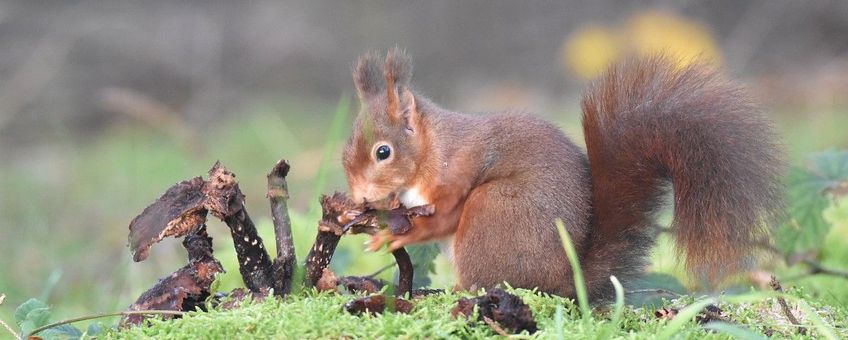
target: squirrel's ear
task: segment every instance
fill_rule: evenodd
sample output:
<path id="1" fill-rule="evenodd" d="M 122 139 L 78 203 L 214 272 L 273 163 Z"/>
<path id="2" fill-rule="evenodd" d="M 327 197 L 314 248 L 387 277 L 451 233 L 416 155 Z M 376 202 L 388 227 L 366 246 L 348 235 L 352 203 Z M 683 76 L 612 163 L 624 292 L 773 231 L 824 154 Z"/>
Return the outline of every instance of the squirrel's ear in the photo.
<path id="1" fill-rule="evenodd" d="M 414 109 L 415 103 L 411 91 L 408 90 L 408 85 L 412 72 L 411 60 L 405 52 L 396 47 L 387 53 L 384 68 L 384 75 L 386 87 L 387 103 L 387 112 L 392 120 L 396 122 L 401 121 L 407 116 L 406 110 L 410 103 Z M 402 99 L 406 99 L 407 103 L 402 103 Z M 401 93 L 406 98 L 400 98 Z"/>
<path id="2" fill-rule="evenodd" d="M 353 72 L 353 78 L 359 98 L 363 100 L 375 95 L 381 94 L 385 87 L 380 66 L 380 60 L 376 53 L 370 51 L 359 57 Z"/>
<path id="3" fill-rule="evenodd" d="M 400 103 L 398 112 L 400 121 L 405 123 L 407 131 L 411 133 L 418 131 L 420 116 L 418 111 L 414 94 L 410 89 L 404 86 L 400 90 Z"/>

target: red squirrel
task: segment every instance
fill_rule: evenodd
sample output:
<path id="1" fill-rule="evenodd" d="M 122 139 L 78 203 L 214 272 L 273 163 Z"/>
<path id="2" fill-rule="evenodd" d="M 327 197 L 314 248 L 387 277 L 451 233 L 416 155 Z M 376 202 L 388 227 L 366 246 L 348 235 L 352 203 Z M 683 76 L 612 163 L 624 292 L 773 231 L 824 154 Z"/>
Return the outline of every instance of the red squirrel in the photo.
<path id="1" fill-rule="evenodd" d="M 766 225 L 778 216 L 782 206 L 783 155 L 774 130 L 741 88 L 704 63 L 681 66 L 666 56 L 632 58 L 610 68 L 586 90 L 582 102 L 586 153 L 556 126 L 531 114 L 509 112 L 475 115 L 447 111 L 410 89 L 411 60 L 402 50 L 389 50 L 384 60 L 372 52 L 361 57 L 352 73 L 362 108 L 342 155 L 352 199 L 358 202 L 376 202 L 396 195 L 405 206 L 435 205 L 434 215 L 414 217 L 411 229 L 403 234 L 381 236 L 391 249 L 428 241 L 441 241 L 456 271 L 460 289 L 489 288 L 506 281 L 514 287 L 531 288 L 563 296 L 575 296 L 572 272 L 554 221 L 561 218 L 577 251 L 591 299 L 602 299 L 614 292 L 609 276 L 614 274 L 624 282 L 639 275 L 647 265 L 647 256 L 658 230 L 654 217 L 670 186 L 673 190 L 674 216 L 670 231 L 690 273 L 712 284 L 749 266 L 756 243 L 768 239 Z M 383 242 L 374 242 L 371 247 L 376 250 Z"/>

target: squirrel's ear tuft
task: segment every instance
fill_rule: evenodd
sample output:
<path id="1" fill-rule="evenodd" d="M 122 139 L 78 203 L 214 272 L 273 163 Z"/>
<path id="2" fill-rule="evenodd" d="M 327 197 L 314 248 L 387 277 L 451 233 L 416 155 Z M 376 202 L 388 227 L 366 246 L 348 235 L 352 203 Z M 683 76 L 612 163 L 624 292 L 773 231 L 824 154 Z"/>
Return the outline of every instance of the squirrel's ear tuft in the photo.
<path id="1" fill-rule="evenodd" d="M 385 89 L 385 84 L 383 78 L 383 73 L 381 69 L 381 64 L 379 56 L 374 51 L 369 51 L 359 57 L 353 72 L 353 79 L 360 99 L 364 99 L 371 96 L 379 94 Z"/>
<path id="2" fill-rule="evenodd" d="M 384 72 L 387 88 L 408 86 L 410 80 L 412 75 L 412 64 L 411 59 L 405 51 L 397 47 L 395 47 L 387 52 L 385 63 Z"/>

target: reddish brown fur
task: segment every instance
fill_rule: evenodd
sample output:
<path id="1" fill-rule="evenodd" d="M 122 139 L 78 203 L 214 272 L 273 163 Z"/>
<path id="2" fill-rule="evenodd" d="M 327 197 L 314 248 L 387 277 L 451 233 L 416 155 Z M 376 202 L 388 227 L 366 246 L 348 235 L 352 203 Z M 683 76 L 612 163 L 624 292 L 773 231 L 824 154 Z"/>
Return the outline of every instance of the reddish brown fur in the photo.
<path id="1" fill-rule="evenodd" d="M 686 254 L 686 266 L 690 273 L 713 284 L 750 264 L 752 248 L 757 242 L 766 238 L 764 223 L 773 222 L 782 205 L 781 177 L 784 166 L 772 127 L 758 112 L 742 89 L 724 78 L 711 66 L 696 64 L 676 70 L 673 62 L 662 56 L 628 61 L 612 68 L 588 90 L 583 100 L 584 128 L 592 174 L 593 198 L 593 240 L 587 253 L 588 276 L 603 280 L 612 271 L 640 268 L 651 237 L 644 232 L 653 222 L 653 213 L 662 204 L 663 182 L 671 181 L 674 193 L 674 217 L 672 227 L 678 251 Z"/>
<path id="2" fill-rule="evenodd" d="M 760 223 L 779 209 L 781 163 L 770 127 L 755 111 L 738 89 L 701 65 L 677 70 L 664 58 L 642 59 L 615 67 L 589 90 L 584 100 L 584 124 L 589 158 L 556 127 L 531 115 L 511 113 L 470 115 L 446 111 L 410 90 L 411 66 L 402 51 L 390 51 L 380 78 L 375 55 L 363 56 L 353 74 L 363 107 L 344 152 L 344 165 L 354 199 L 374 201 L 394 193 L 417 192 L 424 201 L 435 204 L 435 215 L 416 218 L 409 233 L 389 236 L 394 247 L 453 236 L 453 259 L 461 287 L 491 287 L 505 281 L 517 286 L 573 296 L 572 274 L 553 221 L 561 217 L 579 251 L 592 298 L 602 298 L 610 294 L 609 274 L 627 279 L 641 272 L 653 238 L 650 234 L 653 213 L 660 204 L 665 180 L 671 180 L 675 191 L 675 236 L 687 255 L 687 265 L 692 271 L 713 279 L 738 269 L 751 248 L 747 242 L 762 235 Z M 393 145 L 393 157 L 379 163 L 371 156 L 378 140 Z"/>

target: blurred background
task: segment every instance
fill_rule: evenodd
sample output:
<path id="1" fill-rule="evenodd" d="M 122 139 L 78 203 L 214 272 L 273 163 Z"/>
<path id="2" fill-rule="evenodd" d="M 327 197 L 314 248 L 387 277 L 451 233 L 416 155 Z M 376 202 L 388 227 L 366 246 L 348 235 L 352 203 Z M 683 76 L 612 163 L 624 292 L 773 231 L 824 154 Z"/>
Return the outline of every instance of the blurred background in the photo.
<path id="1" fill-rule="evenodd" d="M 802 164 L 809 153 L 830 148 L 848 148 L 848 1 L 573 1 L 494 2 L 490 1 L 345 2 L 321 0 L 299 2 L 268 0 L 242 1 L 18 1 L 0 1 L 0 292 L 7 295 L 0 317 L 8 321 L 15 306 L 33 296 L 47 301 L 61 317 L 125 309 L 145 288 L 185 263 L 185 253 L 176 239 L 155 245 L 147 262 L 133 263 L 125 243 L 130 220 L 175 182 L 205 173 L 217 159 L 238 175 L 251 213 L 269 245 L 273 245 L 264 176 L 278 158 L 287 158 L 293 166 L 289 181 L 299 262 L 315 238 L 319 194 L 345 189 L 339 151 L 358 106 L 349 74 L 356 57 L 368 49 L 384 50 L 399 44 L 415 58 L 415 88 L 446 108 L 476 112 L 514 108 L 532 111 L 553 121 L 582 143 L 579 126 L 579 92 L 608 63 L 628 55 L 666 51 L 686 62 L 695 58 L 713 60 L 750 88 L 781 133 L 793 164 Z M 333 265 L 339 275 L 365 275 L 393 261 L 384 254 L 362 254 L 362 238 L 352 237 L 341 244 Z M 229 233 L 221 222 L 213 221 L 209 223 L 217 255 L 228 271 L 220 289 L 241 286 Z M 670 252 L 659 252 L 651 269 L 684 279 Z M 454 278 L 442 259 L 430 276 L 434 286 L 450 287 Z M 836 253 L 845 247 L 848 231 L 843 225 L 830 240 Z M 833 293 L 834 303 L 848 305 L 848 292 Z M 844 250 L 832 263 L 848 264 Z M 838 283 L 824 283 L 823 293 Z"/>

